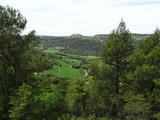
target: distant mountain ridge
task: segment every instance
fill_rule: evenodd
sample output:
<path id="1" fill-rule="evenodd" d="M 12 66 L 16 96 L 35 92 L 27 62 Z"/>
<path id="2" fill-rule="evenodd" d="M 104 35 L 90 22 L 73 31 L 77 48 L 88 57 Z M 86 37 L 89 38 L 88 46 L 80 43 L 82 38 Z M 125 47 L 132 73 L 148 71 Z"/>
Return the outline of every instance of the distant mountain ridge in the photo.
<path id="1" fill-rule="evenodd" d="M 108 36 L 108 34 L 99 34 L 92 36 L 85 36 L 78 34 L 74 34 L 70 36 L 40 36 L 40 39 L 41 43 L 45 50 L 50 49 L 57 49 L 59 53 L 60 52 L 72 54 L 74 54 L 86 56 L 99 56 L 101 52 L 102 48 L 102 47 L 106 41 Z M 132 34 L 133 39 L 133 43 L 137 45 L 138 45 L 139 41 L 144 40 L 148 37 L 149 37 L 149 34 Z"/>

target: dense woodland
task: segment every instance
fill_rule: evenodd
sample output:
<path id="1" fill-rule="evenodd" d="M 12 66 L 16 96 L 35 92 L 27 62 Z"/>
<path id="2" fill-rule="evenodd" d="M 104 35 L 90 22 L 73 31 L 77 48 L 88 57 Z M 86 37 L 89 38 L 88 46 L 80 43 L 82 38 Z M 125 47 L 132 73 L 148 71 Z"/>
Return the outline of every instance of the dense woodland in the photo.
<path id="1" fill-rule="evenodd" d="M 83 56 L 78 59 L 84 62 L 84 67 L 80 68 L 78 76 L 70 78 L 68 77 L 60 77 L 50 74 L 44 74 L 45 71 L 57 65 L 57 61 L 54 59 L 67 59 L 59 54 L 55 56 L 56 52 L 50 53 L 45 52 L 49 45 L 51 45 L 44 41 L 32 31 L 26 35 L 22 35 L 23 32 L 27 23 L 26 18 L 17 10 L 10 7 L 6 7 L 0 6 L 0 120 L 159 120 L 160 118 L 160 30 L 156 29 L 154 33 L 150 35 L 143 35 L 143 41 L 139 42 L 139 45 L 134 44 L 135 36 L 126 28 L 126 24 L 122 19 L 118 26 L 118 27 L 111 32 L 104 41 L 101 42 L 102 35 L 98 35 L 94 37 L 84 37 L 80 35 L 73 35 L 66 38 L 65 44 L 61 37 L 57 38 L 62 40 L 61 43 L 54 43 L 61 49 L 67 45 L 68 49 L 65 54 L 63 50 L 63 56 L 66 56 L 68 52 L 75 53 L 78 51 L 85 52 L 80 55 L 100 55 L 99 57 L 95 57 L 92 61 L 85 61 Z M 99 53 L 91 52 L 98 49 L 102 51 Z M 77 56 L 70 56 L 72 60 L 75 60 Z M 81 44 L 85 48 L 76 48 Z M 85 75 L 84 69 L 88 71 Z M 95 38 L 100 39 L 99 43 Z M 85 68 L 86 63 L 88 67 Z M 91 44 L 90 48 L 87 47 Z M 95 43 L 98 46 L 94 46 Z M 86 52 L 86 47 L 88 48 Z"/>

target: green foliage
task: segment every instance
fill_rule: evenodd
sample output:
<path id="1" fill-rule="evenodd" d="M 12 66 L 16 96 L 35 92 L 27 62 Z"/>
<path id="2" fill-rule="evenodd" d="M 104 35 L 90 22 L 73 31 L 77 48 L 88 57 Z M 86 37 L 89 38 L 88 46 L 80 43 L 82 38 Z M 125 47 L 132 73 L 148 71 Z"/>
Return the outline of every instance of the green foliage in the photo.
<path id="1" fill-rule="evenodd" d="M 24 84 L 17 90 L 16 95 L 12 96 L 11 99 L 10 103 L 12 106 L 11 110 L 10 111 L 10 118 L 14 120 L 21 120 L 19 119 L 28 120 L 33 119 L 40 120 L 47 119 L 45 120 L 55 119 L 59 118 L 63 113 L 65 110 L 64 93 L 65 84 L 61 84 L 64 83 L 63 80 L 57 84 L 53 84 L 54 81 L 58 79 L 54 78 L 48 78 L 44 76 L 43 79 L 43 81 L 36 79 L 39 80 L 32 85 L 34 86 L 32 86 L 25 84 Z"/>
<path id="2" fill-rule="evenodd" d="M 129 92 L 126 96 L 125 94 L 125 99 L 126 103 L 124 107 L 124 110 L 126 113 L 125 119 L 128 120 L 132 120 L 130 119 L 137 120 L 141 120 L 148 119 L 150 114 L 150 107 L 151 107 L 149 103 L 148 104 L 145 98 L 142 94 L 134 95 L 134 94 L 130 92 L 130 94 Z"/>
<path id="3" fill-rule="evenodd" d="M 154 66 L 145 65 L 138 67 L 137 67 L 135 72 L 134 73 L 134 78 L 136 87 L 139 91 L 143 92 L 147 92 L 152 91 L 154 86 L 154 82 L 153 82 L 156 77 L 157 79 L 159 75 L 159 71 L 157 67 L 158 66 Z"/>
<path id="4" fill-rule="evenodd" d="M 8 111 L 10 107 L 9 104 L 10 97 L 9 97 L 13 92 L 16 89 L 24 82 L 31 82 L 31 80 L 33 76 L 33 68 L 31 67 L 32 59 L 29 59 L 32 57 L 33 49 L 38 42 L 38 38 L 40 38 L 35 35 L 35 31 L 32 31 L 26 35 L 22 36 L 21 34 L 22 32 L 25 28 L 27 22 L 25 18 L 21 15 L 19 11 L 14 9 L 7 6 L 7 7 L 0 6 L 0 65 L 0 92 L 0 97 L 2 97 L 3 98 L 0 104 L 2 107 L 0 111 L 1 120 L 6 119 L 4 120 L 9 119 Z"/>
<path id="5" fill-rule="evenodd" d="M 13 110 L 8 111 L 12 114 L 10 114 L 10 118 L 15 118 L 15 120 L 20 118 L 24 116 L 22 115 L 27 112 L 25 108 L 26 108 L 28 104 L 32 104 L 29 102 L 31 102 L 29 98 L 30 97 L 32 93 L 31 92 L 32 87 L 31 86 L 24 83 L 22 86 L 20 86 L 18 91 L 15 98 L 15 96 L 13 97 L 11 97 L 10 104 L 14 104 Z"/>
<path id="6" fill-rule="evenodd" d="M 86 81 L 82 79 L 73 79 L 75 80 L 71 80 L 67 90 L 66 99 L 68 105 L 70 110 L 71 110 L 71 113 L 76 114 L 74 115 L 79 116 L 83 114 L 83 111 L 85 111 L 85 107 L 86 105 L 85 101 L 86 97 L 88 91 L 85 91 L 84 85 L 87 84 L 87 81 Z"/>
<path id="7" fill-rule="evenodd" d="M 132 38 L 130 33 L 126 28 L 126 26 L 123 20 L 122 20 L 119 25 L 117 29 L 116 29 L 109 35 L 106 43 L 104 47 L 103 48 L 101 56 L 102 60 L 103 63 L 99 64 L 99 62 L 95 62 L 91 67 L 91 73 L 93 76 L 93 78 L 96 82 L 98 89 L 98 95 L 101 96 L 103 102 L 104 112 L 105 113 L 100 113 L 100 116 L 106 116 L 106 118 L 111 119 L 109 118 L 118 119 L 122 119 L 124 118 L 123 111 L 124 102 L 123 97 L 127 84 L 126 85 L 127 79 L 126 74 L 128 73 L 128 69 L 129 65 L 128 61 L 129 57 L 133 54 L 133 49 Z"/>
<path id="8" fill-rule="evenodd" d="M 160 66 L 160 31 L 157 29 L 151 36 L 145 35 L 131 34 L 126 28 L 125 22 L 122 20 L 117 29 L 107 36 L 105 35 L 99 35 L 92 37 L 88 37 L 80 35 L 74 35 L 67 37 L 41 37 L 40 45 L 38 42 L 39 37 L 35 35 L 34 30 L 27 35 L 21 35 L 26 25 L 26 19 L 21 15 L 19 11 L 9 7 L 4 7 L 0 6 L 0 119 L 5 120 L 57 120 L 159 120 L 160 118 Z M 88 56 L 87 57 L 67 54 L 64 53 L 64 51 L 71 53 L 87 55 L 98 55 L 105 40 L 104 37 L 107 37 L 107 41 L 102 50 L 101 57 L 100 59 L 96 57 Z M 146 39 L 141 44 L 139 49 L 135 51 L 133 44 L 133 39 L 139 40 L 139 39 Z M 83 53 L 83 48 L 87 50 Z M 53 45 L 56 50 L 51 47 Z M 91 65 L 89 63 L 93 61 Z M 77 77 L 79 73 L 79 79 Z M 48 40 L 43 41 L 47 38 Z M 47 50 L 48 46 L 50 49 Z"/>
<path id="9" fill-rule="evenodd" d="M 156 46 L 160 41 L 160 30 L 158 29 L 156 29 L 154 33 L 154 34 L 147 38 L 144 42 L 140 47 L 144 53 L 144 54 L 148 54 L 152 49 L 152 47 L 153 49 L 155 45 Z"/>
<path id="10" fill-rule="evenodd" d="M 141 113 L 145 112 L 143 115 L 137 112 L 137 114 L 133 116 L 136 117 L 138 120 L 138 118 L 137 115 L 142 116 L 139 119 L 145 119 L 143 118 L 150 119 L 159 119 L 158 117 L 159 111 L 159 107 L 158 103 L 159 99 L 159 80 L 160 76 L 159 59 L 159 50 L 160 46 L 159 44 L 160 34 L 159 30 L 156 30 L 154 34 L 147 38 L 141 46 L 139 50 L 135 52 L 135 53 L 130 59 L 130 65 L 132 69 L 132 72 L 128 74 L 128 79 L 130 79 L 130 88 L 136 95 L 136 96 L 140 94 L 143 95 L 143 101 L 140 103 L 142 104 L 140 108 L 142 112 Z M 145 108 L 145 107 L 147 104 L 151 107 Z M 139 100 L 135 100 L 136 104 Z M 133 106 L 129 107 L 132 108 L 133 108 Z"/>
<path id="11" fill-rule="evenodd" d="M 27 98 L 30 94 L 29 90 L 30 90 L 29 86 L 27 86 L 23 83 L 30 85 L 34 82 L 35 78 L 34 73 L 37 73 L 44 70 L 51 66 L 51 62 L 46 58 L 44 58 L 40 52 L 35 49 L 35 48 L 39 42 L 38 40 L 39 38 L 40 37 L 36 36 L 35 31 L 32 31 L 26 35 L 21 35 L 23 31 L 25 28 L 27 22 L 25 18 L 23 17 L 19 11 L 8 6 L 6 7 L 0 6 L 0 92 L 0 97 L 2 98 L 0 102 L 0 119 L 4 120 L 8 120 L 9 118 L 9 114 L 8 112 L 10 108 L 9 102 L 11 98 L 10 96 L 14 94 L 14 91 L 18 90 L 22 91 L 19 94 L 20 99 L 19 100 L 23 102 L 19 105 L 15 102 L 15 114 L 11 114 L 11 116 L 21 116 L 21 115 L 22 110 L 28 105 L 26 104 L 30 104 Z"/>

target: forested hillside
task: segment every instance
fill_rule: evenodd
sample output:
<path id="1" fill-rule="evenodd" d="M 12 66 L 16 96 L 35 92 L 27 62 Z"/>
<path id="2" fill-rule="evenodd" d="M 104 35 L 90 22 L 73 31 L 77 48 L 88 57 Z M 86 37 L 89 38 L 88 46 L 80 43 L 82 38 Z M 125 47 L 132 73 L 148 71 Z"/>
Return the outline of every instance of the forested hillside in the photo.
<path id="1" fill-rule="evenodd" d="M 150 35 L 131 34 L 131 32 L 127 29 L 126 24 L 122 18 L 117 28 L 113 29 L 111 33 L 107 35 L 97 35 L 92 37 L 77 35 L 66 37 L 37 36 L 34 30 L 25 35 L 23 33 L 26 27 L 27 21 L 25 17 L 17 10 L 8 6 L 6 7 L 0 6 L 0 120 L 160 120 L 160 30 L 156 29 L 154 33 Z M 141 40 L 142 42 L 137 46 L 137 42 L 134 40 Z M 89 55 L 99 55 L 99 57 L 93 56 L 86 56 Z M 74 55 L 78 53 L 85 56 Z"/>
<path id="2" fill-rule="evenodd" d="M 61 37 L 51 36 L 42 36 L 40 37 L 41 43 L 43 46 L 45 50 L 49 50 L 54 48 L 55 51 L 55 49 L 57 50 L 64 53 L 76 54 L 84 56 L 100 56 L 100 55 L 102 48 L 108 37 L 108 35 L 102 34 L 97 35 L 93 36 L 84 36 L 77 34 L 73 34 L 75 35 Z M 149 35 L 145 34 L 132 34 L 133 42 L 137 47 L 141 41 L 145 40 Z"/>

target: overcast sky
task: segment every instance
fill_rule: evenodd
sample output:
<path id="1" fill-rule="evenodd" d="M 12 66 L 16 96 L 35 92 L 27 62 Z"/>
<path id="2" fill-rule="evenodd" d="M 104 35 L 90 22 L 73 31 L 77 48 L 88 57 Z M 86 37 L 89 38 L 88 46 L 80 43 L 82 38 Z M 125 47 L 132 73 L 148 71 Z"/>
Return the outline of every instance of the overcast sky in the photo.
<path id="1" fill-rule="evenodd" d="M 84 35 L 106 34 L 110 33 L 113 29 L 117 27 L 122 17 L 127 25 L 127 26 L 132 33 L 152 33 L 156 27 L 160 27 L 160 14 L 159 16 L 160 8 L 160 0 L 0 0 L 0 5 L 4 5 L 4 6 L 8 5 L 19 10 L 26 18 L 28 22 L 26 28 L 25 33 L 26 33 L 32 30 L 36 31 L 38 35 L 49 35 L 58 36 L 62 35 L 64 36 L 78 33 Z"/>

